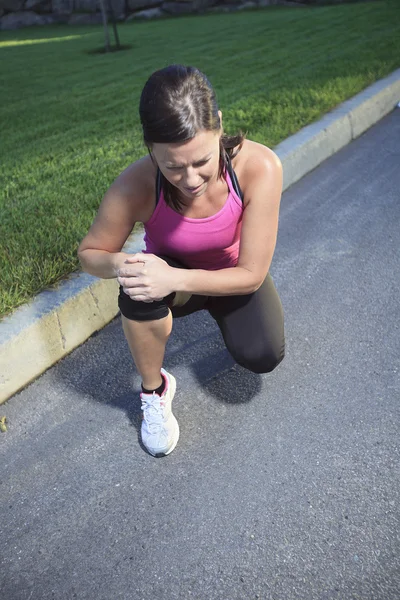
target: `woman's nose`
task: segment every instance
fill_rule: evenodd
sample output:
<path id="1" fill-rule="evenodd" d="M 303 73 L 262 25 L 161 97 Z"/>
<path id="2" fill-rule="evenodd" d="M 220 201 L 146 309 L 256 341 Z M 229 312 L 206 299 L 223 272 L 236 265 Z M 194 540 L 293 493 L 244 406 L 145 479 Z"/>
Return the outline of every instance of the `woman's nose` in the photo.
<path id="1" fill-rule="evenodd" d="M 193 188 L 197 187 L 200 183 L 200 179 L 196 170 L 192 168 L 192 169 L 188 168 L 186 171 L 184 179 L 185 186 L 189 188 Z"/>

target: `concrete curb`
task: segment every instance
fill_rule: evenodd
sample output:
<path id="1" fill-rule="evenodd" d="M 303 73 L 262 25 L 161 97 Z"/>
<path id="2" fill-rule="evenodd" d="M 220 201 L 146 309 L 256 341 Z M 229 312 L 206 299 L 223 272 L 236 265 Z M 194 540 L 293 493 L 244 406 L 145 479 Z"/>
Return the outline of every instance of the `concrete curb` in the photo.
<path id="1" fill-rule="evenodd" d="M 0 322 L 0 403 L 5 401 L 22 388 L 112 320 L 118 313 L 116 298 L 118 287 L 116 280 L 102 280 L 84 273 L 74 274 L 53 290 L 47 290 L 38 295 L 33 301 L 17 310 L 9 317 Z M 389 76 L 375 83 L 354 97 L 340 105 L 317 122 L 307 126 L 294 135 L 285 140 L 274 149 L 282 161 L 284 170 L 284 190 L 361 134 L 395 108 L 400 99 L 400 68 Z M 142 234 L 133 234 L 123 248 L 130 253 L 144 249 Z"/>
<path id="2" fill-rule="evenodd" d="M 373 84 L 352 98 L 346 101 L 316 122 L 305 127 L 297 133 L 280 143 L 274 150 L 281 159 L 284 169 L 284 182 L 283 189 L 286 189 L 354 139 L 359 136 L 395 108 L 400 99 L 400 69 L 398 69 L 389 76 Z"/>

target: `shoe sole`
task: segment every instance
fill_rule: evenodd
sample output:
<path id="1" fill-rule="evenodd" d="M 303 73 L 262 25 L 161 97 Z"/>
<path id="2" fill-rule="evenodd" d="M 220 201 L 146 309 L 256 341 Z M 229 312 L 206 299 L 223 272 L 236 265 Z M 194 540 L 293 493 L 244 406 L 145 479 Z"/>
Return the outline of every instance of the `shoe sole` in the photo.
<path id="1" fill-rule="evenodd" d="M 165 452 L 158 452 L 154 454 L 149 451 L 153 456 L 157 458 L 161 458 L 166 456 L 170 454 L 175 448 L 176 447 L 179 440 L 179 436 L 180 432 L 179 431 L 179 426 L 177 422 L 177 434 L 176 438 L 173 443 L 169 450 Z"/>

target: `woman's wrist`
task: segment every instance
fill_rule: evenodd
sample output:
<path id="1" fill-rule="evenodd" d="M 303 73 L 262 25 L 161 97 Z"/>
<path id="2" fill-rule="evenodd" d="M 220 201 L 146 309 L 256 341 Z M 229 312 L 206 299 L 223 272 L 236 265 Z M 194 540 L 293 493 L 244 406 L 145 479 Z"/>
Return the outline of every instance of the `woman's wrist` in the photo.
<path id="1" fill-rule="evenodd" d="M 111 263 L 114 275 L 114 277 L 118 277 L 119 273 L 119 270 L 124 266 L 126 259 L 129 255 L 128 253 L 122 252 L 112 253 L 112 258 Z"/>
<path id="2" fill-rule="evenodd" d="M 88 273 L 97 277 L 107 279 L 116 278 L 118 274 L 118 271 L 124 263 L 128 254 L 121 252 L 111 253 L 105 250 L 93 249 L 87 249 L 79 253 L 79 257 L 81 264 L 83 270 Z"/>
<path id="3" fill-rule="evenodd" d="M 171 267 L 172 270 L 173 286 L 174 291 L 179 292 L 186 292 L 190 293 L 190 290 L 188 290 L 188 276 L 189 270 L 181 268 Z"/>

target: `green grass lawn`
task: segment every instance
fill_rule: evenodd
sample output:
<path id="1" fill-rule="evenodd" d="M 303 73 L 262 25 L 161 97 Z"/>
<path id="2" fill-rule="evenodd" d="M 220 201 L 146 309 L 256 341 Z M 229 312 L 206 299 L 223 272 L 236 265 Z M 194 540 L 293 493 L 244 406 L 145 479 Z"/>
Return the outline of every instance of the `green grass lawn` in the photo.
<path id="1" fill-rule="evenodd" d="M 90 52 L 103 45 L 102 27 L 45 27 L 0 33 L 0 165 L 0 315 L 4 315 L 78 268 L 77 246 L 89 228 L 105 190 L 121 171 L 144 153 L 138 115 L 139 94 L 146 79 L 155 70 L 174 62 L 195 65 L 206 73 L 215 87 L 227 132 L 246 131 L 249 138 L 273 147 L 285 138 L 400 66 L 399 36 L 400 8 L 395 2 L 372 2 L 312 8 L 275 8 L 228 14 L 216 14 L 119 25 L 121 44 L 129 45 L 131 49 L 107 55 Z"/>

